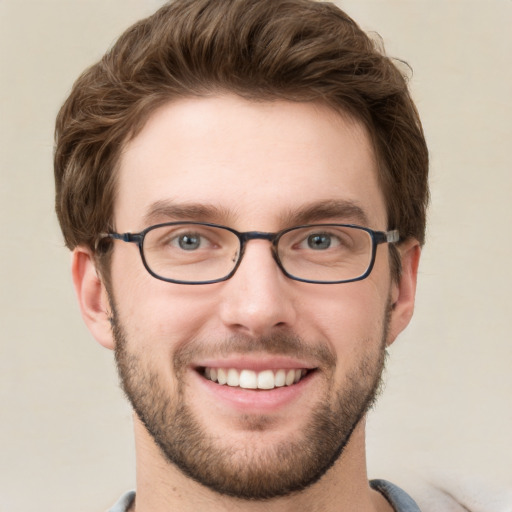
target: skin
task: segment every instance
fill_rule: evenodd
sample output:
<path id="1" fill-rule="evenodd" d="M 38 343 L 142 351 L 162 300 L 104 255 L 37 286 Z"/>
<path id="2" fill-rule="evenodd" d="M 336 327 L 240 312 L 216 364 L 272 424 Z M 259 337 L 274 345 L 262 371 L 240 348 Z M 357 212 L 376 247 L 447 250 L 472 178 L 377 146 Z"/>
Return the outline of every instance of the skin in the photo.
<path id="1" fill-rule="evenodd" d="M 217 438 L 219 446 L 233 446 L 254 456 L 267 448 L 298 439 L 316 407 L 348 387 L 348 376 L 356 371 L 365 357 L 375 359 L 383 344 L 390 345 L 412 317 L 420 247 L 414 239 L 400 244 L 403 272 L 398 283 L 391 278 L 387 245 L 379 246 L 374 269 L 367 279 L 353 283 L 324 285 L 297 282 L 284 277 L 272 258 L 267 240 L 251 240 L 237 273 L 226 282 L 200 286 L 176 285 L 157 280 L 144 269 L 136 245 L 116 242 L 111 265 L 112 293 L 119 319 L 127 336 L 127 348 L 162 379 L 171 398 L 181 388 L 188 406 L 206 433 Z M 216 222 L 243 231 L 256 230 L 274 232 L 300 222 L 296 212 L 335 201 L 357 206 L 360 212 L 318 212 L 310 222 L 343 222 L 361 224 L 376 230 L 387 230 L 385 203 L 377 181 L 377 166 L 367 132 L 358 122 L 320 105 L 285 102 L 251 102 L 229 95 L 199 99 L 183 99 L 156 110 L 140 134 L 127 144 L 120 163 L 114 221 L 117 232 L 136 232 L 159 222 L 179 219 Z M 391 511 L 387 502 L 367 485 L 364 440 L 364 418 L 357 424 L 343 453 L 321 479 L 298 494 L 262 501 L 245 501 L 216 493 L 185 476 L 177 467 L 167 462 L 136 414 L 134 418 L 137 453 L 137 511 L 200 510 L 222 511 L 239 510 Z M 240 336 L 248 343 L 283 332 L 298 334 L 311 348 L 320 345 L 336 356 L 334 368 L 322 368 L 288 401 L 268 408 L 251 395 L 245 410 L 205 390 L 204 383 L 192 367 L 177 375 L 169 361 L 195 339 L 200 345 Z M 89 250 L 78 246 L 73 255 L 73 277 L 83 316 L 97 342 L 113 350 L 115 346 L 110 320 L 112 312 L 107 293 Z M 197 207 L 170 219 L 161 205 L 193 205 L 209 206 L 207 219 Z M 248 356 L 248 364 L 270 364 L 275 356 L 262 349 Z M 388 329 L 382 341 L 387 307 L 391 306 Z M 253 429 L 255 420 L 266 419 L 265 428 Z"/>

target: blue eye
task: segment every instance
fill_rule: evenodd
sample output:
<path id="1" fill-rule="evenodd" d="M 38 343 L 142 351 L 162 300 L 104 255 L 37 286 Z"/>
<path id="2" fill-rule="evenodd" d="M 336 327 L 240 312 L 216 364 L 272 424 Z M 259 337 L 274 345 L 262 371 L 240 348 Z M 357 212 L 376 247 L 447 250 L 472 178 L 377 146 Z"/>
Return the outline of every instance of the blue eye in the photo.
<path id="1" fill-rule="evenodd" d="M 331 235 L 319 233 L 307 236 L 307 243 L 308 247 L 314 250 L 320 250 L 327 249 L 331 246 L 332 240 Z"/>
<path id="2" fill-rule="evenodd" d="M 177 239 L 178 244 L 180 248 L 187 251 L 191 251 L 197 249 L 201 246 L 201 238 L 199 235 L 191 234 L 186 234 L 184 235 L 180 235 Z"/>

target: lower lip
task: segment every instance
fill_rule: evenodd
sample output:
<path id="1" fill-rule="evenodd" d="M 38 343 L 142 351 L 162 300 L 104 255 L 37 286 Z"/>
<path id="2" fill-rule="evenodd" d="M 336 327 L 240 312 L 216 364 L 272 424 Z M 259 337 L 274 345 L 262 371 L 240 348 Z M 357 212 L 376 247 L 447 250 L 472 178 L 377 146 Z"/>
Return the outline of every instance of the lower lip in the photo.
<path id="1" fill-rule="evenodd" d="M 298 400 L 312 383 L 316 372 L 310 372 L 297 383 L 290 386 L 277 387 L 271 390 L 261 390 L 247 389 L 225 385 L 221 385 L 205 378 L 194 370 L 195 377 L 202 389 L 204 393 L 230 407 L 245 412 L 251 412 L 268 413 L 280 410 L 284 407 L 293 403 Z"/>

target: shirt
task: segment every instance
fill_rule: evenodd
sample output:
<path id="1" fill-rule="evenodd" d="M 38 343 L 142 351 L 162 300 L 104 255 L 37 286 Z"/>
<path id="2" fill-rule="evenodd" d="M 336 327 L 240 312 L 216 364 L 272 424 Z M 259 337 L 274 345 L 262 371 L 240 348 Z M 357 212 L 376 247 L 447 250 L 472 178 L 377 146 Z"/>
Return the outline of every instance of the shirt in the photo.
<path id="1" fill-rule="evenodd" d="M 397 486 L 385 480 L 378 479 L 376 480 L 371 480 L 370 485 L 373 489 L 379 492 L 383 495 L 393 508 L 395 512 L 421 512 L 418 506 L 412 498 L 407 493 Z M 118 501 L 108 512 L 126 512 L 129 508 L 135 498 L 135 491 L 129 491 L 122 496 Z"/>

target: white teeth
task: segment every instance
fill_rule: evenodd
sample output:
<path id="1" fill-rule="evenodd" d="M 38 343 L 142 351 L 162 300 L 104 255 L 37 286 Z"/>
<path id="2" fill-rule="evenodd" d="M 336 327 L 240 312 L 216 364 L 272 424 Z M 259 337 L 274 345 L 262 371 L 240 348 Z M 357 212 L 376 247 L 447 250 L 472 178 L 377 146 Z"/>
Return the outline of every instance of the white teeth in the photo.
<path id="1" fill-rule="evenodd" d="M 239 383 L 240 387 L 247 389 L 258 389 L 258 380 L 256 372 L 249 370 L 243 370 L 240 372 L 240 376 Z M 238 370 L 232 370 L 236 372 Z"/>
<path id="2" fill-rule="evenodd" d="M 227 377 L 226 373 L 224 369 L 218 369 L 217 372 L 217 379 L 218 383 L 222 385 L 227 383 Z"/>
<path id="3" fill-rule="evenodd" d="M 227 373 L 227 385 L 230 386 L 235 387 L 239 386 L 239 374 L 237 370 L 233 369 L 229 369 Z"/>
<path id="4" fill-rule="evenodd" d="M 272 370 L 264 370 L 266 371 L 259 372 L 257 380 L 258 385 L 258 389 L 273 389 L 275 386 L 275 379 L 274 374 Z"/>
<path id="5" fill-rule="evenodd" d="M 206 367 L 203 374 L 205 378 L 222 385 L 226 384 L 232 387 L 240 387 L 246 389 L 255 389 L 270 390 L 278 387 L 289 386 L 298 382 L 308 373 L 305 369 L 291 369 L 265 370 L 258 372 L 252 370 L 244 369 L 240 371 L 234 368 L 214 368 Z"/>
<path id="6" fill-rule="evenodd" d="M 275 386 L 277 387 L 281 387 L 285 385 L 286 378 L 286 374 L 285 370 L 281 370 L 283 369 L 279 370 L 278 370 L 275 375 Z"/>

